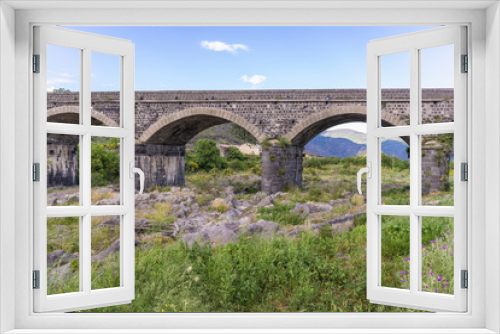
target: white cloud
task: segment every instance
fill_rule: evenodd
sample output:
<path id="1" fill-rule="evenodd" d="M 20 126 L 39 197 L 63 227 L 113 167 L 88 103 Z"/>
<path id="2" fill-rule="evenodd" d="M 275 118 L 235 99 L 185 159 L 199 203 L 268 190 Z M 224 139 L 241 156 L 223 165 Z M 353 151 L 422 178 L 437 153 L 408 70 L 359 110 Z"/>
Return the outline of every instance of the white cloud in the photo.
<path id="1" fill-rule="evenodd" d="M 249 47 L 243 44 L 228 44 L 224 42 L 218 41 L 207 41 L 205 40 L 200 43 L 201 47 L 205 49 L 215 51 L 217 52 L 224 51 L 232 53 L 237 53 L 238 50 L 241 50 L 248 51 Z"/>
<path id="2" fill-rule="evenodd" d="M 262 83 L 267 80 L 267 77 L 263 75 L 253 75 L 250 77 L 246 76 L 248 75 L 243 75 L 240 79 L 245 82 L 251 83 L 254 86 L 256 86 Z"/>

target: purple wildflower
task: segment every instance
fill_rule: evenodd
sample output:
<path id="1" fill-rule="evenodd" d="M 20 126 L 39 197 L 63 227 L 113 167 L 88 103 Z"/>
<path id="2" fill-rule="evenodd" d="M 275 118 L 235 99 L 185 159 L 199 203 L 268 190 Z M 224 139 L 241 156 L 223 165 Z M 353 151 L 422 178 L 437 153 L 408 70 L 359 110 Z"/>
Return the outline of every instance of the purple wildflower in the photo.
<path id="1" fill-rule="evenodd" d="M 424 245 L 422 245 L 421 248 L 424 249 L 427 247 Z"/>
<path id="2" fill-rule="evenodd" d="M 445 234 L 449 235 L 453 232 L 449 231 L 444 232 Z"/>
<path id="3" fill-rule="evenodd" d="M 437 288 L 436 287 L 434 290 L 437 294 L 438 292 Z"/>
<path id="4" fill-rule="evenodd" d="M 442 275 L 440 274 L 439 273 L 437 280 L 438 281 L 442 281 L 443 279 Z"/>
<path id="5" fill-rule="evenodd" d="M 405 282 L 407 282 L 403 279 L 400 281 Z"/>
<path id="6" fill-rule="evenodd" d="M 436 275 L 432 272 L 430 272 L 431 277 L 432 276 L 434 276 Z"/>
<path id="7" fill-rule="evenodd" d="M 429 266 L 430 269 L 434 269 L 433 266 Z"/>
<path id="8" fill-rule="evenodd" d="M 403 270 L 402 272 L 401 270 L 401 274 L 404 275 L 407 273 L 407 272 Z"/>
<path id="9" fill-rule="evenodd" d="M 434 240 L 429 240 L 429 243 L 433 243 L 436 244 L 436 241 Z"/>
<path id="10" fill-rule="evenodd" d="M 428 286 L 424 287 L 427 289 L 430 287 Z"/>
<path id="11" fill-rule="evenodd" d="M 450 253 L 450 256 L 454 256 L 453 253 Z"/>
<path id="12" fill-rule="evenodd" d="M 410 259 L 410 257 L 407 257 L 402 260 L 406 261 L 409 261 Z"/>
<path id="13" fill-rule="evenodd" d="M 445 250 L 448 249 L 448 245 L 446 243 L 441 249 Z"/>

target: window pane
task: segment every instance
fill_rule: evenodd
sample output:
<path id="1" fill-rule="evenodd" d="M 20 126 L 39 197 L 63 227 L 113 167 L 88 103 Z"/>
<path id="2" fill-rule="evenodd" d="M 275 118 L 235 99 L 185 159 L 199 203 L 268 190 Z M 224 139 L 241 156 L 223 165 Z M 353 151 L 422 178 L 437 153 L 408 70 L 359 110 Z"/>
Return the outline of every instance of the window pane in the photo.
<path id="1" fill-rule="evenodd" d="M 381 152 L 381 204 L 386 205 L 410 205 L 410 172 L 409 151 L 410 147 L 408 143 L 410 142 L 409 137 L 392 137 L 390 138 L 380 138 Z"/>
<path id="2" fill-rule="evenodd" d="M 65 217 L 63 218 L 47 218 L 47 225 L 47 294 L 50 295 L 79 291 L 79 245 L 80 217 Z"/>
<path id="3" fill-rule="evenodd" d="M 92 227 L 91 239 L 92 251 L 92 276 L 91 287 L 93 290 L 120 286 L 120 228 L 121 216 L 92 216 Z"/>
<path id="4" fill-rule="evenodd" d="M 80 99 L 80 60 L 81 50 L 71 48 L 52 45 L 47 45 L 47 122 L 80 124 L 80 109 L 79 105 Z"/>
<path id="5" fill-rule="evenodd" d="M 404 52 L 395 54 L 381 56 L 381 110 L 380 114 L 382 127 L 409 125 L 410 123 L 409 113 L 410 109 L 410 56 L 409 52 Z"/>
<path id="6" fill-rule="evenodd" d="M 47 206 L 76 206 L 80 205 L 79 171 L 79 149 L 80 137 L 75 135 L 47 134 Z"/>
<path id="7" fill-rule="evenodd" d="M 410 279 L 410 217 L 406 216 L 381 216 L 381 262 L 382 266 L 381 271 L 381 280 L 382 286 L 403 289 L 409 289 Z"/>
<path id="8" fill-rule="evenodd" d="M 421 248 L 422 256 L 422 291 L 449 294 L 454 294 L 454 237 L 453 218 L 445 217 L 421 217 L 422 227 L 422 244 Z"/>
<path id="9" fill-rule="evenodd" d="M 422 124 L 449 122 L 453 122 L 454 118 L 454 45 L 447 45 L 438 47 L 423 49 L 420 51 L 421 63 L 421 114 Z"/>
<path id="10" fill-rule="evenodd" d="M 120 126 L 120 102 L 121 80 L 121 57 L 114 55 L 105 54 L 96 52 L 91 52 L 91 87 L 92 125 L 108 126 L 115 127 Z"/>
<path id="11" fill-rule="evenodd" d="M 422 154 L 422 205 L 441 206 L 454 206 L 454 134 L 450 134 L 428 135 L 421 136 Z"/>
<path id="12" fill-rule="evenodd" d="M 91 174 L 92 196 L 91 201 L 93 205 L 120 205 L 120 144 L 121 142 L 119 138 L 96 137 L 92 137 L 91 148 Z"/>

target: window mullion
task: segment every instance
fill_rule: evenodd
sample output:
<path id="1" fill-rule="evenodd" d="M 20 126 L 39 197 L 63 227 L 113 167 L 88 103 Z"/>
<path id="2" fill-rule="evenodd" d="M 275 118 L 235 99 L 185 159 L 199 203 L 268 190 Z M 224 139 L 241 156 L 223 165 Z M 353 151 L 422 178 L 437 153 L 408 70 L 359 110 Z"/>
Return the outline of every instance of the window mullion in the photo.
<path id="1" fill-rule="evenodd" d="M 415 128 L 419 123 L 419 116 L 420 102 L 419 96 L 420 78 L 420 71 L 419 50 L 413 47 L 410 51 L 410 125 L 411 129 L 410 138 L 410 205 L 411 212 L 410 217 L 410 290 L 412 294 L 416 293 L 420 284 L 420 270 L 419 247 L 420 242 L 419 238 L 419 217 L 412 211 L 417 207 L 420 193 L 420 182 L 419 171 L 420 173 L 419 144 L 418 135 L 414 133 Z"/>

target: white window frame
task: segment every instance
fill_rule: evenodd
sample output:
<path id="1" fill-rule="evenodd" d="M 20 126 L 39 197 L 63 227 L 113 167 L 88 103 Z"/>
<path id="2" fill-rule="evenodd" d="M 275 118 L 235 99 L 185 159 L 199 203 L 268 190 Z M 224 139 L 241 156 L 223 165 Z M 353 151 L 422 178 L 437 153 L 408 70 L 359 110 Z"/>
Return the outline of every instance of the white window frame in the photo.
<path id="1" fill-rule="evenodd" d="M 134 79 L 134 44 L 127 40 L 72 30 L 58 27 L 36 26 L 34 30 L 34 52 L 39 55 L 40 71 L 33 76 L 34 90 L 34 162 L 40 163 L 40 182 L 33 183 L 34 201 L 34 256 L 33 261 L 35 270 L 39 270 L 40 275 L 39 289 L 34 289 L 34 311 L 39 312 L 70 311 L 129 303 L 134 299 L 135 285 L 134 279 L 135 275 L 135 231 L 134 227 L 135 217 L 134 179 L 130 177 L 134 163 L 135 129 L 134 108 L 135 102 Z M 78 50 L 80 67 L 80 124 L 55 123 L 47 121 L 47 44 Z M 68 293 L 48 295 L 47 268 L 47 218 L 79 216 L 79 291 Z M 65 134 L 79 137 L 80 147 L 79 157 L 80 167 L 79 206 L 47 206 L 47 180 L 43 176 L 47 175 L 47 134 Z M 91 261 L 91 221 L 93 216 L 119 216 L 120 260 L 120 286 L 96 290 L 91 287 L 92 268 Z M 91 56 L 93 52 L 114 55 L 119 61 L 120 119 L 118 127 L 91 126 Z M 120 205 L 91 205 L 91 140 L 93 136 L 116 138 L 120 140 L 120 189 Z"/>
<path id="2" fill-rule="evenodd" d="M 371 169 L 367 183 L 367 298 L 373 303 L 436 311 L 440 310 L 462 312 L 467 309 L 466 301 L 467 290 L 462 288 L 460 282 L 461 269 L 467 270 L 466 234 L 467 202 L 466 192 L 468 183 L 461 181 L 460 163 L 467 163 L 466 127 L 467 105 L 467 73 L 461 73 L 461 56 L 466 54 L 466 28 L 462 26 L 448 26 L 369 41 L 367 48 L 367 164 Z M 421 108 L 421 51 L 427 49 L 445 45 L 453 45 L 454 122 L 427 124 L 423 124 Z M 446 294 L 422 291 L 422 260 L 421 219 L 426 216 L 435 217 L 453 217 L 454 255 L 452 259 L 455 282 L 453 294 Z M 422 205 L 422 194 L 421 135 L 433 135 L 443 133 L 454 133 L 454 157 L 456 164 L 454 179 L 454 205 L 445 207 Z M 398 54 L 406 51 L 409 55 L 408 70 L 410 74 L 410 123 L 403 126 L 381 127 L 382 56 Z M 385 215 L 403 216 L 408 217 L 410 225 L 409 247 L 410 263 L 409 289 L 399 289 L 382 285 L 382 239 L 381 218 Z M 399 137 L 405 136 L 410 138 L 411 153 L 410 160 L 410 201 L 408 205 L 383 205 L 381 195 L 382 172 L 381 167 L 381 138 Z"/>
<path id="3" fill-rule="evenodd" d="M 162 9 L 120 9 L 107 11 L 93 6 L 105 6 L 106 2 L 84 1 L 73 6 L 86 9 L 69 8 L 58 10 L 25 9 L 14 12 L 8 5 L 17 6 L 16 1 L 0 4 L 0 27 L 8 27 L 0 31 L 0 69 L 10 75 L 0 78 L 1 107 L 0 114 L 0 207 L 1 211 L 0 288 L 2 299 L 0 304 L 1 330 L 16 329 L 11 333 L 37 333 L 49 329 L 51 333 L 77 333 L 76 329 L 88 329 L 87 333 L 119 332 L 144 333 L 146 329 L 165 329 L 157 333 L 189 332 L 175 329 L 191 329 L 195 332 L 250 332 L 244 328 L 253 328 L 253 332 L 341 332 L 351 327 L 350 333 L 393 332 L 397 333 L 412 332 L 410 328 L 420 328 L 420 332 L 487 333 L 500 332 L 499 263 L 500 174 L 498 168 L 500 161 L 499 111 L 500 69 L 500 13 L 497 2 L 441 2 L 437 0 L 432 3 L 415 1 L 405 9 L 400 0 L 397 9 L 389 9 L 394 3 L 371 1 L 369 7 L 365 3 L 336 1 L 338 5 L 303 1 L 273 2 L 273 9 L 264 3 L 221 4 L 214 1 L 202 4 L 205 8 L 188 7 L 179 10 L 179 3 L 164 4 Z M 33 314 L 31 280 L 32 260 L 30 254 L 32 220 L 32 184 L 30 180 L 32 149 L 32 77 L 30 73 L 30 57 L 32 50 L 32 26 L 38 24 L 85 25 L 400 25 L 414 25 L 466 24 L 469 28 L 469 89 L 468 142 L 470 155 L 469 220 L 468 266 L 469 270 L 468 313 L 404 314 L 317 314 L 73 314 Z M 6 129 L 6 122 L 15 107 L 15 146 L 6 136 L 13 132 Z M 15 190 L 15 199 L 9 201 L 6 184 Z M 20 6 L 43 6 L 44 0 L 37 3 L 19 2 Z M 10 86 L 15 79 L 15 97 L 7 96 L 13 90 Z M 5 223 L 8 218 L 15 218 L 15 227 Z M 15 179 L 3 173 L 15 170 Z M 44 4 L 52 6 L 70 6 L 67 1 L 62 4 Z M 15 78 L 9 67 L 15 64 Z M 145 0 L 144 5 L 134 4 L 137 8 L 151 3 Z M 15 164 L 6 163 L 8 159 L 15 159 Z M 13 213 L 8 207 L 13 204 L 16 209 Z M 15 30 L 15 44 L 13 38 L 11 30 Z M 139 325 L 144 329 L 134 331 Z"/>

